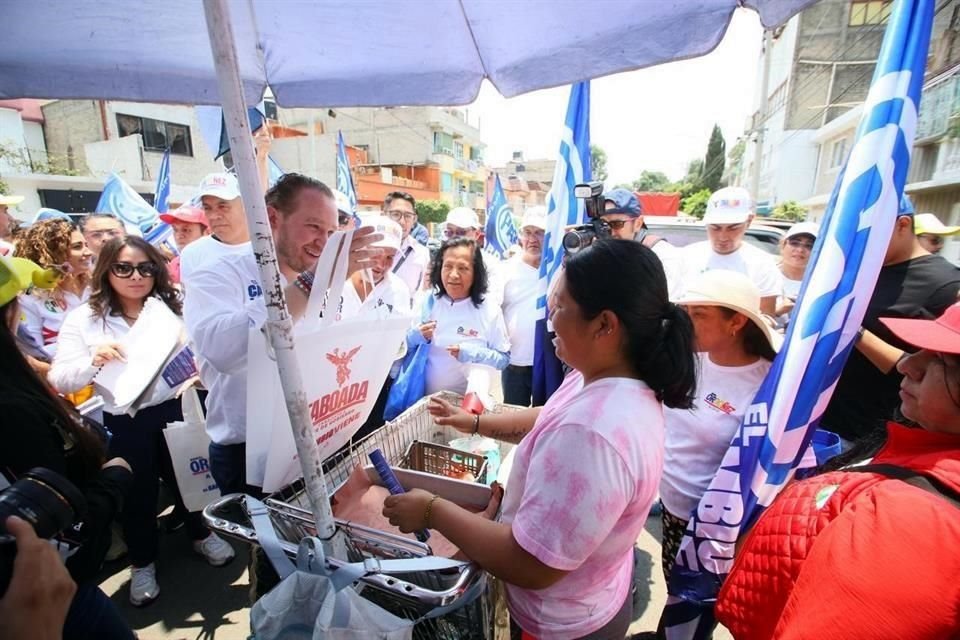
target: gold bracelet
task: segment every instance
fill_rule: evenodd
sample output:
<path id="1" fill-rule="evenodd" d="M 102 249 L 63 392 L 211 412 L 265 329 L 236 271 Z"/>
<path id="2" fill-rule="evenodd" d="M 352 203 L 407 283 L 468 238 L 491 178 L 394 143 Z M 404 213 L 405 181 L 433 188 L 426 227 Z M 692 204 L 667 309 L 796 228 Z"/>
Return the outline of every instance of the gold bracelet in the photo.
<path id="1" fill-rule="evenodd" d="M 433 504 L 439 497 L 438 495 L 434 494 L 428 503 L 425 509 L 424 516 L 424 521 L 423 528 L 427 529 L 431 528 L 430 525 L 430 521 L 432 510 Z"/>

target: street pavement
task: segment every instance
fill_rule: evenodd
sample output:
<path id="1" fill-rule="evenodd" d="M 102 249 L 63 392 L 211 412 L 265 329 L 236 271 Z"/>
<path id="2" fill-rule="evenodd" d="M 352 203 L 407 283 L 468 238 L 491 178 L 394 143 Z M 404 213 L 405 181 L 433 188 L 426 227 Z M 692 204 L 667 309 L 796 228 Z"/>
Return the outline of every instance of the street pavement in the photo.
<path id="1" fill-rule="evenodd" d="M 248 578 L 246 570 L 248 547 L 239 543 L 233 543 L 238 555 L 227 567 L 215 568 L 208 566 L 201 556 L 194 553 L 185 530 L 170 533 L 161 532 L 160 556 L 157 563 L 161 594 L 157 601 L 144 608 L 133 607 L 128 600 L 129 570 L 122 560 L 107 564 L 104 571 L 101 587 L 116 604 L 142 640 L 246 640 L 249 632 Z M 636 621 L 631 628 L 631 633 L 654 630 L 665 602 L 666 592 L 660 561 L 660 517 L 650 517 L 638 541 L 641 557 L 640 573 L 641 601 L 646 603 L 641 612 L 635 612 Z M 733 637 L 725 630 L 720 628 L 714 635 L 715 640 L 729 640 Z"/>

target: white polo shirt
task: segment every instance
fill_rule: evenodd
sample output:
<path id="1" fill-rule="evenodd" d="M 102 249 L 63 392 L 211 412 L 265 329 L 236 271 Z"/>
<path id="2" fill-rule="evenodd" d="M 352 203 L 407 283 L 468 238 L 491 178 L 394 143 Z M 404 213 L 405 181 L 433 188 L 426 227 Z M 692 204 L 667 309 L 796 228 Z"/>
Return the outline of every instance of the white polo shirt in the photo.
<path id="1" fill-rule="evenodd" d="M 780 296 L 783 288 L 782 276 L 773 256 L 754 246 L 744 242 L 737 251 L 729 254 L 719 254 L 714 251 L 709 241 L 702 241 L 683 248 L 680 261 L 684 273 L 678 284 L 677 291 L 673 292 L 676 299 L 684 294 L 689 283 L 695 280 L 701 273 L 711 270 L 730 270 L 745 274 L 757 288 L 761 297 Z"/>
<path id="2" fill-rule="evenodd" d="M 534 357 L 535 325 L 538 318 L 537 308 L 539 269 L 531 266 L 522 260 L 521 256 L 517 256 L 504 264 L 505 282 L 502 309 L 511 347 L 510 364 L 517 366 L 532 366 Z"/>
<path id="3" fill-rule="evenodd" d="M 337 321 L 361 316 L 365 319 L 376 319 L 386 316 L 408 316 L 412 314 L 411 303 L 411 294 L 406 284 L 392 273 L 388 273 L 362 301 L 352 282 L 348 279 L 344 286 Z"/>
<path id="4" fill-rule="evenodd" d="M 402 241 L 400 249 L 395 257 L 392 272 L 406 285 L 412 296 L 421 288 L 422 281 L 430 260 L 429 250 L 410 235 Z"/>

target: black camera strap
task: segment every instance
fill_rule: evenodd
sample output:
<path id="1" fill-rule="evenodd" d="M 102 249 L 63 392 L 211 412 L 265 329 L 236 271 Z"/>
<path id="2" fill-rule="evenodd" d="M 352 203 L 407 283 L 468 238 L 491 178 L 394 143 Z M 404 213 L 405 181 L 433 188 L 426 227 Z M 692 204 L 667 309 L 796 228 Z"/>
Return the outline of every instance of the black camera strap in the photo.
<path id="1" fill-rule="evenodd" d="M 932 494 L 939 496 L 956 507 L 960 509 L 960 492 L 947 485 L 937 478 L 911 469 L 895 465 L 878 463 L 846 468 L 842 471 L 853 472 L 866 472 L 879 474 L 891 479 L 896 479 Z"/>

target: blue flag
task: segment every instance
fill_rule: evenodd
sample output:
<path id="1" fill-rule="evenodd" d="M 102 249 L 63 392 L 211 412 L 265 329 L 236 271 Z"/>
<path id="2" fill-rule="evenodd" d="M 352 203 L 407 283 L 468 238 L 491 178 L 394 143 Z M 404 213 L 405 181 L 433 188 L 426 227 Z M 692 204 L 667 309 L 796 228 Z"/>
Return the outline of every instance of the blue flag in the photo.
<path id="1" fill-rule="evenodd" d="M 581 82 L 572 86 L 561 138 L 559 154 L 547 203 L 546 228 L 541 261 L 537 308 L 539 316 L 536 326 L 533 380 L 533 405 L 543 405 L 563 381 L 562 365 L 556 356 L 549 331 L 548 312 L 548 293 L 551 283 L 562 265 L 563 257 L 562 240 L 567 226 L 582 224 L 585 214 L 585 203 L 574 196 L 574 186 L 591 180 L 589 121 L 590 82 Z"/>
<path id="2" fill-rule="evenodd" d="M 485 250 L 501 259 L 505 258 L 507 252 L 510 247 L 518 244 L 519 240 L 517 230 L 513 218 L 513 213 L 504 192 L 498 174 L 495 180 L 493 193 L 487 204 L 487 218 L 485 228 Z"/>
<path id="3" fill-rule="evenodd" d="M 157 181 L 155 189 L 154 208 L 157 212 L 163 213 L 167 211 L 171 185 L 170 172 L 170 149 L 168 148 L 165 152 L 160 164 L 157 176 Z"/>
<path id="4" fill-rule="evenodd" d="M 853 346 L 878 277 L 895 222 L 908 171 L 933 20 L 934 0 L 898 0 L 891 14 L 854 146 L 833 192 L 786 339 L 716 474 L 686 529 L 675 568 L 669 580 L 666 612 L 667 636 L 670 640 L 706 638 L 714 623 L 713 607 L 721 582 L 732 567 L 735 542 L 790 481 L 812 437 Z"/>
<path id="5" fill-rule="evenodd" d="M 159 220 L 157 211 L 149 204 L 131 187 L 122 180 L 116 173 L 112 173 L 107 180 L 96 208 L 96 212 L 115 215 L 122 221 L 128 233 L 142 236 L 146 230 L 153 228 Z"/>
<path id="6" fill-rule="evenodd" d="M 337 190 L 346 195 L 350 203 L 356 227 L 360 227 L 360 221 L 357 212 L 358 199 L 350 170 L 349 160 L 345 148 L 342 132 L 338 132 L 338 139 L 336 171 L 336 176 Z"/>
<path id="7" fill-rule="evenodd" d="M 285 173 L 272 157 L 268 156 L 269 168 L 269 187 L 273 187 L 276 183 Z"/>

